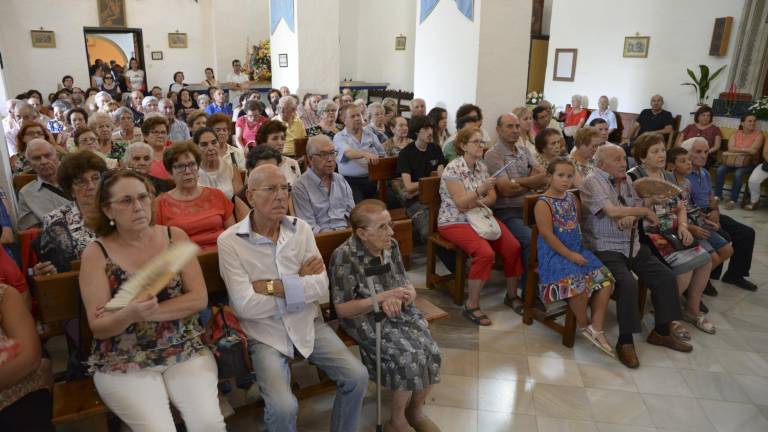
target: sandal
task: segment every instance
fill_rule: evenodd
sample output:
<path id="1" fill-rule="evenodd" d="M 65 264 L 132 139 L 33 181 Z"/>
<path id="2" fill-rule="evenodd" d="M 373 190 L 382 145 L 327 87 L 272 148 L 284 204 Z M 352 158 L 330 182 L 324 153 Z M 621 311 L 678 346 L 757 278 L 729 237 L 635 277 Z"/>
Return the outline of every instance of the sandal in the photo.
<path id="1" fill-rule="evenodd" d="M 685 341 L 690 341 L 691 339 L 690 333 L 688 331 L 679 321 L 672 321 L 670 324 L 670 331 L 673 336 L 680 340 Z"/>
<path id="2" fill-rule="evenodd" d="M 715 326 L 706 318 L 705 314 L 699 313 L 696 317 L 686 312 L 683 312 L 682 316 L 684 321 L 694 325 L 695 327 L 704 332 L 710 334 L 715 334 L 716 330 Z"/>
<path id="3" fill-rule="evenodd" d="M 596 331 L 590 324 L 589 326 L 580 330 L 581 334 L 595 346 L 611 357 L 616 357 L 611 346 L 607 341 L 604 336 L 604 331 Z"/>
<path id="4" fill-rule="evenodd" d="M 511 308 L 518 314 L 523 317 L 524 311 L 524 302 L 519 296 L 509 297 L 509 294 L 507 293 L 504 298 L 503 303 L 507 306 Z"/>
<path id="5" fill-rule="evenodd" d="M 469 309 L 465 303 L 462 309 L 462 315 L 467 319 L 471 321 L 475 324 L 481 326 L 490 326 L 492 323 L 488 317 L 483 312 L 479 315 L 475 315 L 475 311 L 480 311 L 480 307 L 473 308 Z"/>

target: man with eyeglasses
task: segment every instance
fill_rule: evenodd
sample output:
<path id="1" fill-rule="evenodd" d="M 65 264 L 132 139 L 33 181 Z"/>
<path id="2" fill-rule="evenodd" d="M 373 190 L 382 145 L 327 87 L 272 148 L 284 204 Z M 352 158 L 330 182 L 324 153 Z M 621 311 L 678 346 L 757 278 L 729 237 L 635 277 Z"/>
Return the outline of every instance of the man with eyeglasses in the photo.
<path id="1" fill-rule="evenodd" d="M 227 75 L 226 79 L 229 89 L 229 101 L 235 102 L 239 101 L 240 95 L 244 92 L 249 90 L 250 86 L 250 81 L 248 75 L 241 70 L 241 65 L 240 60 L 236 59 L 232 61 L 233 71 Z M 229 113 L 231 116 L 232 112 Z"/>
<path id="2" fill-rule="evenodd" d="M 15 105 L 14 109 L 15 125 L 10 129 L 5 129 L 5 135 L 6 143 L 10 157 L 12 157 L 18 153 L 17 148 L 17 135 L 24 123 L 28 123 L 37 122 L 38 114 L 34 107 L 25 101 L 21 100 L 18 100 Z M 41 127 L 46 125 L 41 123 Z"/>
<path id="3" fill-rule="evenodd" d="M 327 301 L 329 280 L 310 225 L 300 219 L 287 216 L 290 187 L 277 166 L 261 164 L 250 172 L 245 197 L 253 208 L 246 218 L 229 228 L 218 238 L 219 268 L 226 285 L 230 302 L 248 339 L 255 377 L 265 401 L 264 420 L 269 431 L 295 432 L 299 405 L 291 390 L 290 361 L 298 353 L 327 373 L 338 387 L 331 419 L 330 431 L 358 431 L 363 398 L 367 391 L 368 373 L 364 366 L 347 348 L 332 329 L 320 317 L 319 301 Z"/>
<path id="4" fill-rule="evenodd" d="M 27 145 L 25 155 L 33 171 L 37 173 L 37 179 L 22 187 L 18 194 L 19 201 L 18 224 L 21 231 L 32 227 L 41 225 L 44 216 L 54 210 L 71 202 L 70 198 L 61 190 L 58 184 L 57 171 L 59 164 L 59 158 L 53 146 L 43 138 L 37 138 L 30 141 Z"/>
<path id="5" fill-rule="evenodd" d="M 175 113 L 175 108 L 173 103 L 170 99 L 164 98 L 158 102 L 158 108 L 165 116 L 169 123 L 169 138 L 174 143 L 187 141 L 191 139 L 190 131 L 186 123 L 176 118 Z"/>
<path id="6" fill-rule="evenodd" d="M 383 147 L 373 132 L 363 128 L 363 121 L 361 109 L 352 103 L 341 107 L 340 114 L 346 127 L 334 136 L 333 142 L 337 153 L 337 161 L 339 165 L 339 173 L 343 175 L 352 190 L 355 203 L 359 203 L 365 199 L 377 197 L 377 184 L 368 180 L 368 163 L 376 164 L 379 158 L 386 155 Z"/>
<path id="7" fill-rule="evenodd" d="M 346 229 L 348 225 L 348 218 L 355 205 L 352 190 L 342 175 L 335 173 L 337 153 L 330 138 L 325 135 L 318 135 L 309 138 L 306 149 L 310 167 L 293 185 L 293 199 L 296 216 L 305 221 L 311 226 L 314 233 Z"/>

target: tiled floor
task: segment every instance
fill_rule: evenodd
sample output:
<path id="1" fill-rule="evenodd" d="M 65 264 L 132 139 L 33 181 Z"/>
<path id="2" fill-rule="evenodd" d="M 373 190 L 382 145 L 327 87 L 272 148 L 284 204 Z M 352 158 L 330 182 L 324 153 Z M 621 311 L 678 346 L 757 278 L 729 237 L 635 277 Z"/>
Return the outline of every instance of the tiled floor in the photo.
<path id="1" fill-rule="evenodd" d="M 720 296 L 704 298 L 719 332 L 709 336 L 692 328 L 694 352 L 685 354 L 649 345 L 643 341 L 653 320 L 649 314 L 644 317 L 645 332 L 635 338 L 641 366 L 637 371 L 628 369 L 578 338 L 573 350 L 562 346 L 558 337 L 540 324 L 525 327 L 519 316 L 502 304 L 503 282 L 500 274 L 496 273 L 483 292 L 482 305 L 494 322 L 491 327 L 478 329 L 462 318 L 445 293 L 421 289 L 420 293 L 448 311 L 451 318 L 431 324 L 433 335 L 441 347 L 443 357 L 442 382 L 436 386 L 427 404 L 427 413 L 445 432 L 458 431 L 588 431 L 611 432 L 669 431 L 768 432 L 768 262 L 768 211 L 753 212 L 733 211 L 732 215 L 757 229 L 757 237 L 751 279 L 761 286 L 755 294 L 715 281 Z M 301 402 L 299 424 L 302 431 L 328 431 L 333 394 L 311 398 Z M 371 385 L 364 406 L 362 431 L 375 431 L 375 387 Z M 265 427 L 259 418 L 232 418 L 227 422 L 231 431 L 259 431 Z M 417 287 L 424 288 L 424 259 L 416 256 L 410 276 Z M 617 331 L 614 310 L 607 317 L 607 335 L 614 342 Z M 384 414 L 388 412 L 388 397 L 385 391 Z"/>

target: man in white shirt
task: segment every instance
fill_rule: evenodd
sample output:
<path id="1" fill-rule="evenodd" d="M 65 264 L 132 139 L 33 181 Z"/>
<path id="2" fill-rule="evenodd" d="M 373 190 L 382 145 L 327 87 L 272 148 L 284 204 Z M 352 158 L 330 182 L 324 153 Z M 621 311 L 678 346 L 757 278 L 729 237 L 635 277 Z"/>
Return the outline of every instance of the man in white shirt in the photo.
<path id="1" fill-rule="evenodd" d="M 367 370 L 323 320 L 318 303 L 328 301 L 328 277 L 310 226 L 300 219 L 287 216 L 290 187 L 277 166 L 261 165 L 249 174 L 246 196 L 253 209 L 247 218 L 227 229 L 218 239 L 220 273 L 226 284 L 230 302 L 249 340 L 249 346 L 256 378 L 265 402 L 264 420 L 269 431 L 295 432 L 298 403 L 291 391 L 290 374 L 290 361 L 297 352 L 322 369 L 338 385 L 331 421 L 330 431 L 358 431 L 360 413 L 368 382 Z"/>
<path id="2" fill-rule="evenodd" d="M 614 112 L 609 109 L 609 100 L 607 96 L 604 95 L 599 97 L 598 104 L 598 110 L 592 111 L 592 112 L 585 123 L 588 126 L 594 119 L 599 118 L 603 119 L 607 123 L 609 131 L 607 132 L 610 133 L 617 128 L 617 121 Z"/>
<path id="3" fill-rule="evenodd" d="M 235 105 L 239 103 L 239 96 L 250 88 L 250 83 L 248 75 L 241 71 L 241 62 L 236 58 L 232 63 L 233 72 L 227 75 L 226 79 L 229 89 L 229 102 Z"/>

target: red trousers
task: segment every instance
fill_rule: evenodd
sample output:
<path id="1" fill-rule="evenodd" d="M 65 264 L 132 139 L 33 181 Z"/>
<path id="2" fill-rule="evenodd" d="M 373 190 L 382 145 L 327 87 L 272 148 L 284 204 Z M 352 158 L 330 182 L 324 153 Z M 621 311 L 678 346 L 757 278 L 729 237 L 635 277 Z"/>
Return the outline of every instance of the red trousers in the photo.
<path id="1" fill-rule="evenodd" d="M 521 257 L 521 245 L 504 224 L 497 220 L 501 229 L 501 235 L 498 240 L 490 241 L 480 237 L 474 229 L 467 223 L 455 224 L 437 227 L 439 234 L 459 247 L 473 259 L 469 273 L 469 280 L 489 280 L 495 257 L 494 251 L 502 256 L 504 268 L 505 277 L 519 276 L 524 272 Z"/>

